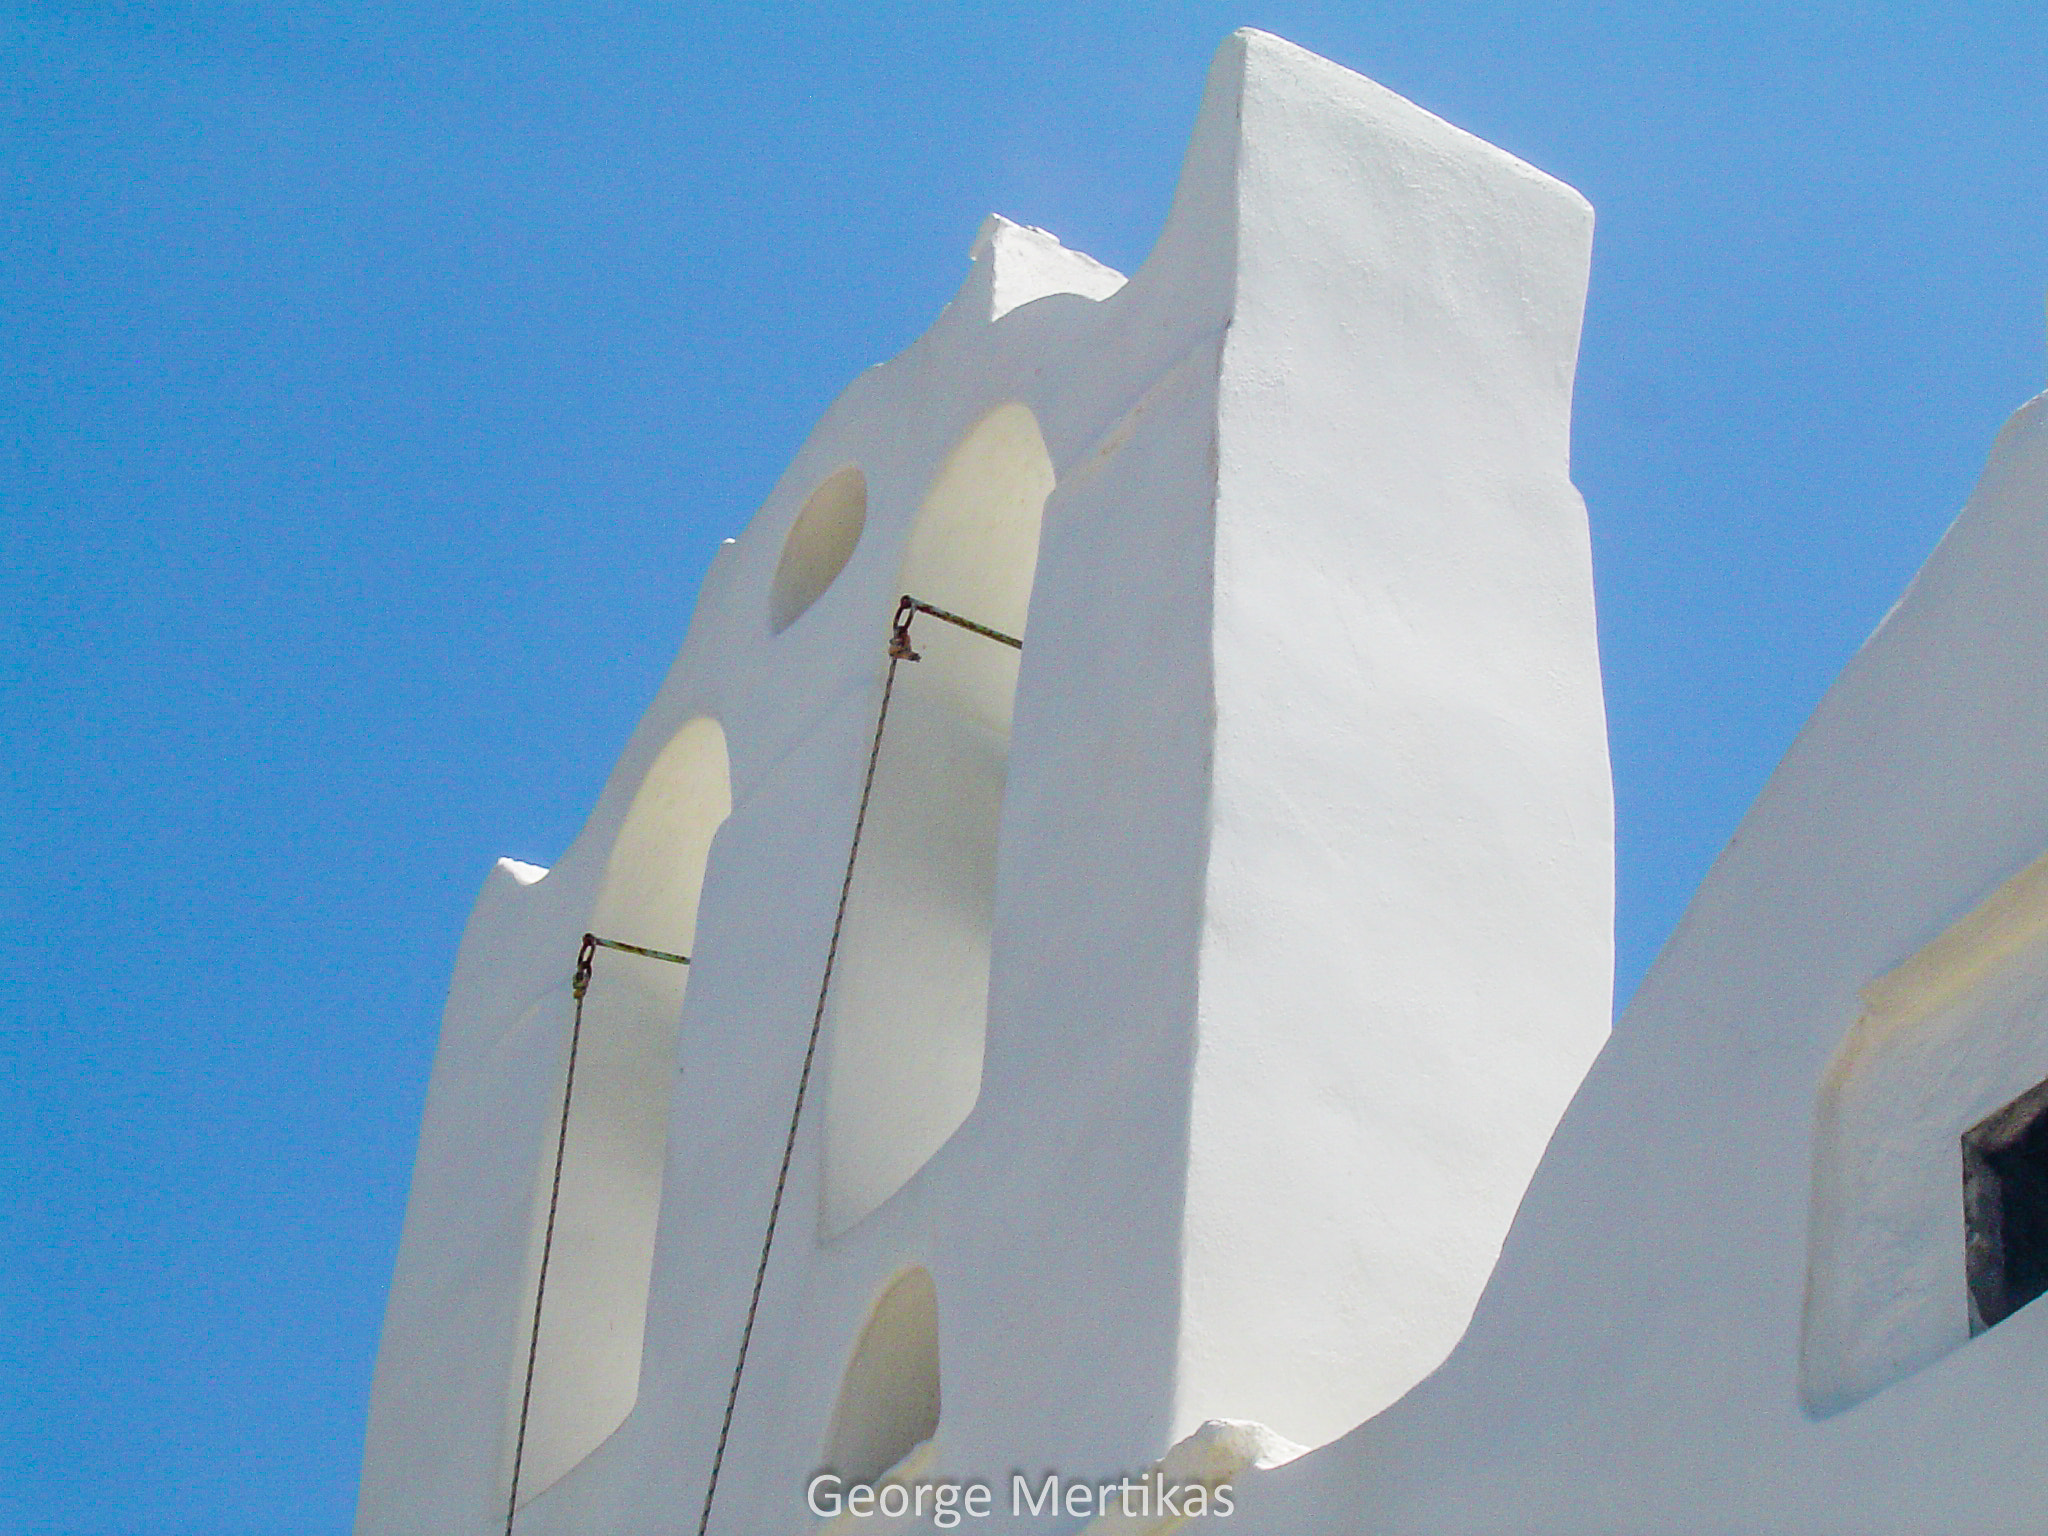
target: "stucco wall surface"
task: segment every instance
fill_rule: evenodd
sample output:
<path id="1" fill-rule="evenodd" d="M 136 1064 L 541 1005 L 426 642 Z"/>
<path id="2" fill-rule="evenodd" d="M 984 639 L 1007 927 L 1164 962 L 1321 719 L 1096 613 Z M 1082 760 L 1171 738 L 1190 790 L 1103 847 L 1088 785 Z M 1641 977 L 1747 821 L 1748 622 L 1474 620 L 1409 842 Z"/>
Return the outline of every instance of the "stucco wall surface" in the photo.
<path id="1" fill-rule="evenodd" d="M 1323 1450 L 1241 1482 L 1234 1536 L 1417 1532 L 1573 1536 L 1730 1533 L 1866 1536 L 2038 1530 L 2048 1451 L 2040 1386 L 2048 1366 L 2048 1309 L 2037 1304 L 1970 1338 L 1965 1286 L 1960 1135 L 2048 1073 L 2048 903 L 2040 861 L 2048 833 L 2048 401 L 2046 395 L 2023 406 L 2001 431 L 1974 495 L 1900 601 L 1831 689 L 1721 856 L 1557 1132 L 1467 1334 L 1444 1366 L 1394 1407 Z"/>
<path id="2" fill-rule="evenodd" d="M 1543 1145 L 1607 1032 L 1612 822 L 1583 509 L 1567 473 L 1569 402 L 1592 219 L 1574 192 L 1352 73 L 1260 33 L 1238 33 L 1217 55 L 1167 227 L 1129 282 L 1043 233 L 992 220 L 962 290 L 916 345 L 856 379 L 820 421 L 749 528 L 715 560 L 679 656 L 574 846 L 550 872 L 502 862 L 486 881 L 457 959 L 374 1389 L 358 1536 L 478 1536 L 503 1528 L 567 1046 L 570 965 L 584 929 L 691 954 L 688 972 L 603 952 L 586 1009 L 597 1097 L 573 1111 L 555 1257 L 521 1483 L 521 1536 L 694 1530 L 812 1019 L 883 681 L 890 614 L 905 589 L 1022 635 L 1022 655 L 925 618 L 898 681 L 831 999 L 710 1525 L 725 1536 L 810 1529 L 803 1484 L 829 1458 L 906 1457 L 931 1477 L 1002 1479 L 1019 1466 L 1101 1477 L 1144 1468 L 1210 1420 L 1258 1421 L 1231 1444 L 1327 1443 L 1426 1377 L 1458 1340 Z"/>

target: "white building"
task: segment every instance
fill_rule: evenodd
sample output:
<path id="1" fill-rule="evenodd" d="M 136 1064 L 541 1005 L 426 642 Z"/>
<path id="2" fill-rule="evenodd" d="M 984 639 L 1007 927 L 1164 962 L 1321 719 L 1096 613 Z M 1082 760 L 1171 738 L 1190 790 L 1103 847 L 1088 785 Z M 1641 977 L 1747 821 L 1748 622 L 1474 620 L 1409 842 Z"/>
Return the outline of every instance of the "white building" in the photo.
<path id="1" fill-rule="evenodd" d="M 1584 513 L 1567 471 L 1569 412 L 1592 213 L 1572 190 L 1355 75 L 1260 33 L 1239 33 L 1218 54 L 1168 225 L 1129 281 L 1041 232 L 990 219 L 964 287 L 921 341 L 851 384 L 709 576 L 682 651 L 577 842 L 551 872 L 504 861 L 488 877 L 457 961 L 374 1389 L 358 1536 L 633 1536 L 947 1529 L 942 1517 L 820 1520 L 815 1486 L 990 1487 L 967 1528 L 1165 1532 L 1175 1520 L 1071 1492 L 1163 1464 L 1167 1482 L 1227 1490 L 1230 1532 L 1928 1532 L 2031 1529 L 2048 1462 L 2038 1390 L 2048 1315 L 2022 1306 L 2048 1279 L 2048 1158 L 2028 1094 L 2048 1068 L 2048 426 L 2036 401 L 2006 431 L 1979 497 L 1819 711 L 1726 854 L 1610 1044 L 1611 817 Z M 584 933 L 691 961 L 598 948 L 579 1016 L 570 978 Z M 1017 1471 L 1069 1480 L 1058 1511 L 1013 1506 Z"/>

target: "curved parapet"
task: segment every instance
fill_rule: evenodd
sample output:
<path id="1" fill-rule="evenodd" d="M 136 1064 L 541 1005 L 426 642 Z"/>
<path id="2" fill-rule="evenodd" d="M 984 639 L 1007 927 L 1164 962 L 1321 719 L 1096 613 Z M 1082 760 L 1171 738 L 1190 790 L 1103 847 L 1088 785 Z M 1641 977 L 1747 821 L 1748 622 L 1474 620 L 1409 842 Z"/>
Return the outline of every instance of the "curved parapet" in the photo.
<path id="1" fill-rule="evenodd" d="M 1183 1462 L 1207 1479 L 1340 1434 L 1430 1373 L 1459 1338 L 1548 1134 L 1607 1030 L 1611 825 L 1584 512 L 1568 475 L 1569 405 L 1591 216 L 1576 193 L 1352 73 L 1260 33 L 1238 33 L 1218 52 L 1165 229 L 1129 281 L 1039 231 L 993 219 L 976 239 L 968 279 L 922 339 L 848 385 L 707 580 L 681 653 L 575 845 L 544 881 L 481 900 L 451 996 L 373 1404 L 360 1536 L 502 1530 L 536 1274 L 534 1218 L 562 1094 L 569 956 L 586 927 L 643 947 L 691 946 L 688 977 L 642 977 L 590 1111 L 620 1157 L 583 1159 L 572 1109 L 562 1198 L 581 1203 L 561 1335 L 544 1318 L 529 1435 L 540 1461 L 516 1536 L 671 1530 L 691 1510 L 722 1536 L 806 1528 L 805 1482 L 835 1456 L 871 1475 L 959 1482 L 1039 1465 L 1082 1479 Z M 723 776 L 671 772 L 673 746 L 713 731 Z"/>

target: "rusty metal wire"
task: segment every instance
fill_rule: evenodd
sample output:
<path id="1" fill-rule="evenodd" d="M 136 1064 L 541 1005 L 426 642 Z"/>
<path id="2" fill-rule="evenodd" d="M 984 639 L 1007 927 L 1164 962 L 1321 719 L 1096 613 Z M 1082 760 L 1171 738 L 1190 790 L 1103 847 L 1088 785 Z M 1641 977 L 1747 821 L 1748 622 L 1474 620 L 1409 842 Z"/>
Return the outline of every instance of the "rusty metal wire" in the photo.
<path id="1" fill-rule="evenodd" d="M 896 659 L 921 660 L 920 656 L 909 648 L 909 634 L 911 622 L 917 614 L 925 614 L 1020 651 L 1024 648 L 1022 640 L 906 594 L 900 598 L 894 622 L 889 654 Z"/>
<path id="2" fill-rule="evenodd" d="M 886 651 L 888 665 L 860 793 L 848 855 L 824 963 L 823 972 L 745 1320 L 698 1523 L 697 1536 L 706 1536 L 743 1378 L 825 1016 L 829 990 L 835 968 L 899 663 L 922 660 L 909 644 L 910 625 L 919 612 L 1020 650 L 1022 641 L 905 594 L 898 602 Z"/>
<path id="3" fill-rule="evenodd" d="M 585 935 L 588 942 L 595 946 L 688 966 L 690 957 L 590 935 Z"/>
<path id="4" fill-rule="evenodd" d="M 683 965 L 691 963 L 686 956 L 650 949 L 585 933 L 582 938 L 572 979 L 574 1005 L 551 1185 L 541 1252 L 508 1499 L 505 1531 L 511 1536 L 518 1506 L 518 1491 L 528 1427 L 547 1279 L 558 1215 L 570 1114 L 583 1021 L 584 1002 L 593 973 L 595 952 L 602 947 Z"/>

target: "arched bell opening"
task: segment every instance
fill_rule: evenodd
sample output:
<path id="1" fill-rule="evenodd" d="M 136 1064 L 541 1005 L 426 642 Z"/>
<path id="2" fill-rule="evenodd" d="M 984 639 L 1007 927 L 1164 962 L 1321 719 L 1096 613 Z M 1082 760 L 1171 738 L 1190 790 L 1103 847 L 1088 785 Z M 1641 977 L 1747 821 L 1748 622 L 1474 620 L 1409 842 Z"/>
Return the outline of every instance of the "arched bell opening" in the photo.
<path id="1" fill-rule="evenodd" d="M 920 661 L 900 664 L 833 984 L 821 1223 L 828 1236 L 847 1229 L 901 1188 L 963 1122 L 979 1094 L 986 1028 L 998 837 L 1020 656 L 1015 649 L 929 618 L 915 629 Z M 1053 468 L 1035 419 L 1026 407 L 1012 402 L 989 413 L 953 448 L 931 484 L 908 540 L 899 590 L 1020 639 L 1025 635 L 1044 504 L 1054 485 Z"/>
<path id="2" fill-rule="evenodd" d="M 540 1494 L 621 1425 L 636 1401 L 666 1148 L 666 1126 L 678 1055 L 678 1030 L 689 968 L 619 951 L 599 950 L 586 996 L 519 1480 L 520 1503 Z M 633 799 L 613 848 L 589 926 L 599 935 L 684 956 L 694 952 L 701 887 L 713 838 L 731 808 L 725 737 L 716 721 L 700 717 L 683 726 L 658 755 Z M 536 1201 L 536 1229 L 545 1220 L 553 1163 L 548 1160 Z"/>
<path id="3" fill-rule="evenodd" d="M 875 1483 L 934 1438 L 941 1412 L 941 1377 L 935 1288 L 927 1270 L 914 1266 L 896 1277 L 875 1304 L 845 1371 L 824 1458 L 824 1467 L 839 1474 L 848 1483 Z"/>

